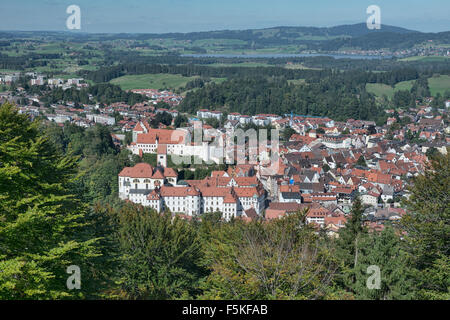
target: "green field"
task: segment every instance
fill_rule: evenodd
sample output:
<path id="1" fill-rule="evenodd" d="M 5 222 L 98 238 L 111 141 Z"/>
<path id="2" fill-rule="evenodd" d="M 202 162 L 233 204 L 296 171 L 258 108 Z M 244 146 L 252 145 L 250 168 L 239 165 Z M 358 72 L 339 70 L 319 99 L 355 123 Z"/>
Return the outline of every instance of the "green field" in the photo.
<path id="1" fill-rule="evenodd" d="M 413 56 L 415 57 L 411 57 L 400 59 L 398 60 L 401 61 L 412 61 L 431 62 L 442 62 L 448 60 L 446 59 L 450 59 L 450 57 L 440 56 Z"/>
<path id="2" fill-rule="evenodd" d="M 214 67 L 269 67 L 274 66 L 267 63 L 251 62 L 241 62 L 239 63 L 216 63 L 210 64 L 207 66 Z"/>
<path id="3" fill-rule="evenodd" d="M 414 80 L 401 82 L 395 85 L 395 87 L 383 84 L 373 84 L 369 83 L 365 86 L 367 91 L 374 94 L 378 97 L 382 97 L 384 95 L 391 99 L 396 91 L 403 90 L 410 90 L 412 86 L 414 81 Z M 441 75 L 437 77 L 432 77 L 428 79 L 429 87 L 432 95 L 435 96 L 438 92 L 444 94 L 446 90 L 450 90 L 450 76 L 446 75 Z"/>
<path id="4" fill-rule="evenodd" d="M 410 90 L 412 86 L 412 81 L 403 81 L 405 82 L 400 82 L 395 85 L 395 87 L 390 86 L 385 84 L 376 83 L 374 84 L 370 83 L 366 84 L 366 89 L 369 93 L 373 93 L 374 94 L 378 97 L 383 97 L 381 96 L 386 95 L 391 100 L 393 96 L 396 91 L 403 90 Z"/>
<path id="5" fill-rule="evenodd" d="M 124 76 L 111 80 L 110 83 L 116 84 L 120 86 L 123 90 L 140 89 L 177 89 L 183 87 L 190 81 L 194 80 L 198 76 L 190 77 L 185 77 L 181 75 L 167 74 L 146 74 L 142 75 L 132 75 Z M 226 79 L 220 78 L 212 78 L 211 80 L 215 82 L 222 82 Z"/>
<path id="6" fill-rule="evenodd" d="M 290 84 L 299 85 L 307 84 L 306 83 L 305 79 L 297 79 L 293 80 L 288 80 L 289 85 Z"/>
<path id="7" fill-rule="evenodd" d="M 185 86 L 187 82 L 191 81 L 197 77 L 184 77 L 180 75 L 166 74 L 146 74 L 142 75 L 134 75 L 124 76 L 114 79 L 109 82 L 119 85 L 123 90 L 140 89 L 159 89 L 172 88 L 174 89 Z"/>
<path id="8" fill-rule="evenodd" d="M 441 75 L 438 77 L 432 77 L 428 79 L 430 90 L 432 95 L 434 96 L 439 92 L 442 96 L 446 91 L 450 91 L 450 76 L 446 75 Z"/>

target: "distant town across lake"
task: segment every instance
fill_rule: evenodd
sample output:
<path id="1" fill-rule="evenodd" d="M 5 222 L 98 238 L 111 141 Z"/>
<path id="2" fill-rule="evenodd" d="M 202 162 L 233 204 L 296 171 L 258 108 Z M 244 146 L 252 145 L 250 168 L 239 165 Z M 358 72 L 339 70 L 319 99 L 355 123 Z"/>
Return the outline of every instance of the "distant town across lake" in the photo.
<path id="1" fill-rule="evenodd" d="M 332 57 L 336 59 L 389 59 L 393 57 L 390 55 L 367 55 L 345 54 L 332 54 L 318 53 L 288 54 L 278 53 L 280 54 L 184 54 L 181 56 L 188 57 L 203 58 L 207 57 L 222 58 L 289 58 L 308 57 L 325 56 Z"/>

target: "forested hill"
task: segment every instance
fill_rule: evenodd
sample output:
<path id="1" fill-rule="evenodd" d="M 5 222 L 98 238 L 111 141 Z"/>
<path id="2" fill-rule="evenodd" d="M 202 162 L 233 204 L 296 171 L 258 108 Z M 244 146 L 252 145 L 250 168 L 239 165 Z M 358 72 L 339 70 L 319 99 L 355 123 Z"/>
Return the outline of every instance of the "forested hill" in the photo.
<path id="1" fill-rule="evenodd" d="M 364 22 L 356 24 L 331 27 L 309 27 L 283 26 L 259 29 L 237 30 L 227 30 L 183 33 L 169 33 L 161 34 L 151 33 L 129 34 L 103 34 L 56 32 L 0 32 L 0 39 L 29 39 L 35 37 L 39 37 L 49 40 L 56 40 L 77 42 L 119 40 L 154 41 L 170 40 L 183 41 L 194 43 L 205 40 L 214 40 L 236 49 L 257 49 L 292 45 L 299 46 L 306 50 L 329 51 L 337 51 L 343 48 L 358 48 L 362 50 L 393 49 L 391 50 L 411 49 L 413 46 L 431 41 L 438 44 L 450 44 L 450 32 L 430 33 L 425 33 L 383 24 L 379 30 L 369 30 Z"/>
<path id="2" fill-rule="evenodd" d="M 224 30 L 197 32 L 179 33 L 143 33 L 135 34 L 131 33 L 111 34 L 99 34 L 78 32 L 76 33 L 71 32 L 41 31 L 32 32 L 28 31 L 0 32 L 0 37 L 5 39 L 26 38 L 34 36 L 38 36 L 63 40 L 72 40 L 76 39 L 89 40 L 93 40 L 100 39 L 104 40 L 123 39 L 134 39 L 138 40 L 151 39 L 203 40 L 204 39 L 231 39 L 247 41 L 265 40 L 270 41 L 275 41 L 286 40 L 290 41 L 301 40 L 307 40 L 312 38 L 324 40 L 336 38 L 351 38 L 363 36 L 369 34 L 381 33 L 416 34 L 420 32 L 399 27 L 386 25 L 382 25 L 380 30 L 368 30 L 366 23 L 359 23 L 329 27 L 282 26 L 266 28 L 239 30 Z"/>
<path id="3" fill-rule="evenodd" d="M 360 24 L 345 25 L 330 27 L 313 27 L 291 26 L 283 26 L 259 29 L 235 30 L 226 30 L 201 32 L 181 33 L 153 34 L 142 35 L 142 37 L 147 37 L 168 38 L 182 40 L 222 39 L 233 39 L 247 41 L 266 41 L 270 42 L 283 41 L 287 41 L 294 42 L 298 40 L 318 39 L 323 40 L 338 38 L 351 38 L 376 33 L 387 33 L 410 34 L 419 32 L 398 27 L 386 25 L 382 25 L 382 29 L 368 30 L 366 23 L 358 23 Z"/>

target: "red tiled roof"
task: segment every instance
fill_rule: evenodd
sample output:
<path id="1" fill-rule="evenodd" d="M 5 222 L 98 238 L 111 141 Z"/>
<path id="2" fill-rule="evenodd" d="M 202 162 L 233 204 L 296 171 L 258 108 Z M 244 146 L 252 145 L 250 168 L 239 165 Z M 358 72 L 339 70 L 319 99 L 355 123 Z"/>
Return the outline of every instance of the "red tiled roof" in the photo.
<path id="1" fill-rule="evenodd" d="M 185 139 L 186 134 L 184 131 L 178 130 L 153 129 L 152 129 L 148 133 L 142 134 L 138 134 L 137 139 L 137 144 L 156 144 L 156 138 L 159 144 L 182 144 Z"/>
<path id="2" fill-rule="evenodd" d="M 178 175 L 176 171 L 172 168 L 164 168 L 164 176 L 167 177 L 177 177 Z"/>
<path id="3" fill-rule="evenodd" d="M 198 190 L 192 187 L 172 187 L 164 186 L 162 187 L 161 188 L 161 196 L 166 197 L 178 197 L 195 196 L 199 196 L 200 194 Z"/>
<path id="4" fill-rule="evenodd" d="M 125 167 L 119 174 L 120 177 L 142 178 L 148 178 L 152 177 L 153 173 L 153 168 L 150 164 L 146 163 L 139 163 L 132 167 Z"/>

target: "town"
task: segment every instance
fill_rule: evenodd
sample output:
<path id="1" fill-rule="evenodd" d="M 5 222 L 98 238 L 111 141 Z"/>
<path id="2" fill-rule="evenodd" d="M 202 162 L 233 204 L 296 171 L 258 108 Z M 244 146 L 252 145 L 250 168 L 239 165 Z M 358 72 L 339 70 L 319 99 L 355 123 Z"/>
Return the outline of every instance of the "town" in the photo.
<path id="1" fill-rule="evenodd" d="M 414 2 L 402 0 L 365 4 L 360 1 L 173 1 L 79 1 L 69 5 L 61 1 L 16 1 L 2 3 L 0 25 L 0 300 L 34 301 L 71 300 L 116 301 L 131 300 L 132 309 L 118 303 L 120 310 L 129 313 L 139 303 L 151 317 L 159 312 L 169 319 L 258 315 L 262 319 L 279 319 L 284 314 L 303 314 L 310 310 L 332 318 L 342 309 L 336 301 L 379 301 L 385 305 L 388 300 L 450 300 L 450 60 L 449 1 Z M 329 299 L 334 306 L 320 308 Z M 106 307 L 116 314 L 113 302 Z M 13 303 L 13 315 L 20 309 Z"/>
<path id="2" fill-rule="evenodd" d="M 119 195 L 121 199 L 153 208 L 159 212 L 170 211 L 187 219 L 200 218 L 205 212 L 220 212 L 224 221 L 235 219 L 253 220 L 258 219 L 268 220 L 277 219 L 308 208 L 307 221 L 325 229 L 329 235 L 337 236 L 338 230 L 344 226 L 355 198 L 359 197 L 364 207 L 365 222 L 370 228 L 382 230 L 385 222 L 399 221 L 405 212 L 401 205 L 401 200 L 408 197 L 407 187 L 409 179 L 422 173 L 430 155 L 437 152 L 445 155 L 450 144 L 450 128 L 443 120 L 448 117 L 449 99 L 443 109 L 431 108 L 432 97 L 407 110 L 386 110 L 387 122 L 380 127 L 373 121 L 349 119 L 345 122 L 335 121 L 329 118 L 288 114 L 280 115 L 272 114 L 242 115 L 236 112 L 228 114 L 218 110 L 200 109 L 193 117 L 175 110 L 183 98 L 171 92 L 152 89 L 131 90 L 145 97 L 145 101 L 132 105 L 121 102 L 101 106 L 85 104 L 76 106 L 72 102 L 44 107 L 38 97 L 27 94 L 23 88 L 17 87 L 14 93 L 10 91 L 1 93 L 2 100 L 18 102 L 20 112 L 28 115 L 32 118 L 42 116 L 48 121 L 63 126 L 67 123 L 88 127 L 98 124 L 113 127 L 112 137 L 117 146 L 141 158 L 146 154 L 155 155 L 157 160 L 154 166 L 144 162 L 123 169 L 118 175 Z M 229 153 L 237 153 L 237 145 L 228 150 L 224 144 L 225 136 L 252 125 L 256 128 L 269 128 L 281 132 L 282 139 L 279 145 L 276 170 L 269 170 L 268 164 L 260 159 L 249 159 L 250 141 L 245 141 L 246 163 L 227 163 L 222 157 Z M 200 163 L 226 164 L 225 170 L 215 170 L 201 180 L 180 179 L 176 168 L 168 166 L 173 156 L 199 159 Z M 65 83 L 60 79 L 45 79 L 34 73 L 29 81 L 31 86 L 40 85 L 82 88 L 89 85 L 81 79 L 70 79 Z M 18 76 L 3 76 L 2 81 L 12 83 L 18 80 Z M 200 129 L 204 141 L 192 141 L 192 137 Z M 207 141 L 207 137 L 220 137 L 223 143 L 215 144 Z M 166 116 L 165 124 L 157 120 L 155 127 L 155 118 Z M 28 106 L 19 104 L 27 100 Z M 159 107 L 162 102 L 167 108 Z M 178 126 L 181 118 L 186 119 Z"/>

